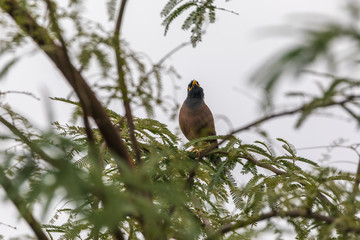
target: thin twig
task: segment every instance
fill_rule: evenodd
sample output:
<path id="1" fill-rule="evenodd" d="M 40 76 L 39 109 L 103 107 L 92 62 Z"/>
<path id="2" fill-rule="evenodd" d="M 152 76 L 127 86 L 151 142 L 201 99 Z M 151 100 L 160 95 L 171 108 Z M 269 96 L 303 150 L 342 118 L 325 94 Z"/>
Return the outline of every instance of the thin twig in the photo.
<path id="1" fill-rule="evenodd" d="M 140 150 L 135 134 L 135 127 L 131 109 L 130 104 L 130 100 L 128 96 L 128 91 L 127 86 L 125 80 L 125 71 L 122 69 L 125 64 L 125 59 L 121 55 L 120 36 L 122 23 L 127 0 L 122 0 L 117 19 L 114 31 L 114 47 L 116 59 L 116 65 L 119 79 L 118 80 L 122 95 L 124 108 L 125 108 L 127 122 L 128 126 L 129 134 L 131 141 L 133 150 L 135 154 L 135 159 L 137 164 L 141 164 L 141 154 Z"/>
<path id="2" fill-rule="evenodd" d="M 188 42 L 184 42 L 177 46 L 169 52 L 162 57 L 157 63 L 153 65 L 153 68 L 144 75 L 143 79 L 145 79 L 151 74 L 155 71 L 155 69 L 159 67 L 169 58 L 174 54 L 183 48 L 192 44 L 191 43 L 189 40 Z M 141 84 L 142 83 L 138 84 L 141 85 Z"/>
<path id="3" fill-rule="evenodd" d="M 11 228 L 15 230 L 18 228 L 13 226 L 12 226 L 8 224 L 1 222 L 0 221 L 0 225 L 3 225 L 7 227 Z"/>
<path id="4" fill-rule="evenodd" d="M 0 91 L 0 95 L 13 94 L 20 94 L 29 96 L 39 101 L 41 99 L 39 98 L 34 94 L 30 92 L 22 91 L 18 91 L 12 90 L 10 91 L 3 91 L 5 92 Z"/>
<path id="5" fill-rule="evenodd" d="M 239 15 L 239 13 L 234 11 L 223 8 L 215 7 L 218 11 L 219 10 L 227 12 L 232 14 Z"/>

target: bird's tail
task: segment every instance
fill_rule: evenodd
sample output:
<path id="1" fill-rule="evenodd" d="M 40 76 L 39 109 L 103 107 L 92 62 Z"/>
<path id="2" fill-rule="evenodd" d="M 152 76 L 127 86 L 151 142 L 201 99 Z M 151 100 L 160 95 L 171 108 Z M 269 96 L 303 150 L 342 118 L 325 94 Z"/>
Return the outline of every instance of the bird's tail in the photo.
<path id="1" fill-rule="evenodd" d="M 213 162 L 216 166 L 220 164 L 221 160 L 221 158 L 214 153 L 212 154 L 211 154 L 209 158 L 211 162 Z M 211 144 L 218 143 L 217 140 L 213 140 L 212 142 L 211 140 Z M 218 149 L 218 145 L 217 144 L 215 149 Z"/>

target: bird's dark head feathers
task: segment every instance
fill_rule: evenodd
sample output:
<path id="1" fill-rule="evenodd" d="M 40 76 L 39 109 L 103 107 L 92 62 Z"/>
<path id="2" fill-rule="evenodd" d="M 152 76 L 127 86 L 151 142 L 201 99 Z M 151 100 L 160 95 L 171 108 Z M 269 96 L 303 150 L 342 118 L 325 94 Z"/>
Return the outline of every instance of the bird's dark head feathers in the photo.
<path id="1" fill-rule="evenodd" d="M 200 84 L 195 80 L 193 80 L 189 83 L 187 93 L 187 97 L 185 101 L 186 106 L 190 109 L 194 109 L 200 106 L 201 106 L 204 101 L 204 94 L 203 90 L 200 86 Z"/>
<path id="2" fill-rule="evenodd" d="M 189 84 L 187 94 L 188 92 L 187 98 L 194 98 L 203 99 L 204 97 L 204 93 L 203 88 L 201 88 L 199 83 L 195 80 L 192 80 Z"/>

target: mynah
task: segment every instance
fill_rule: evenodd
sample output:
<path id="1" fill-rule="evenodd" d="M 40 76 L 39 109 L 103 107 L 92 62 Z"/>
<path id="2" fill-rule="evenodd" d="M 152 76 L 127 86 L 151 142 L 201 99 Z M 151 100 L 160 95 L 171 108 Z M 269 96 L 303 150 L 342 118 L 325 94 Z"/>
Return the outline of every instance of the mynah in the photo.
<path id="1" fill-rule="evenodd" d="M 187 97 L 184 102 L 180 110 L 179 117 L 179 123 L 181 130 L 187 139 L 190 140 L 198 139 L 198 138 L 216 135 L 214 120 L 213 116 L 209 108 L 204 101 L 204 93 L 203 89 L 200 85 L 196 80 L 192 80 L 188 86 L 187 93 Z M 216 140 L 211 140 L 210 143 L 216 142 Z"/>

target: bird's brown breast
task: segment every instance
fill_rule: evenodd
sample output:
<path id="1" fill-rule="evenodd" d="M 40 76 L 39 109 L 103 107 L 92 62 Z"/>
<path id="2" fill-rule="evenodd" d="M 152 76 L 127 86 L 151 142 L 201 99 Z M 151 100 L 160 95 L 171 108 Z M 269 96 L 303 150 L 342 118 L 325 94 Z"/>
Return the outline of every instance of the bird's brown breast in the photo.
<path id="1" fill-rule="evenodd" d="M 184 101 L 184 103 L 180 110 L 179 117 L 179 121 L 180 127 L 183 133 L 188 140 L 193 140 L 202 137 L 208 137 L 206 136 L 216 135 L 213 116 L 210 110 L 207 105 L 203 102 L 198 106 L 194 108 L 189 108 Z"/>

